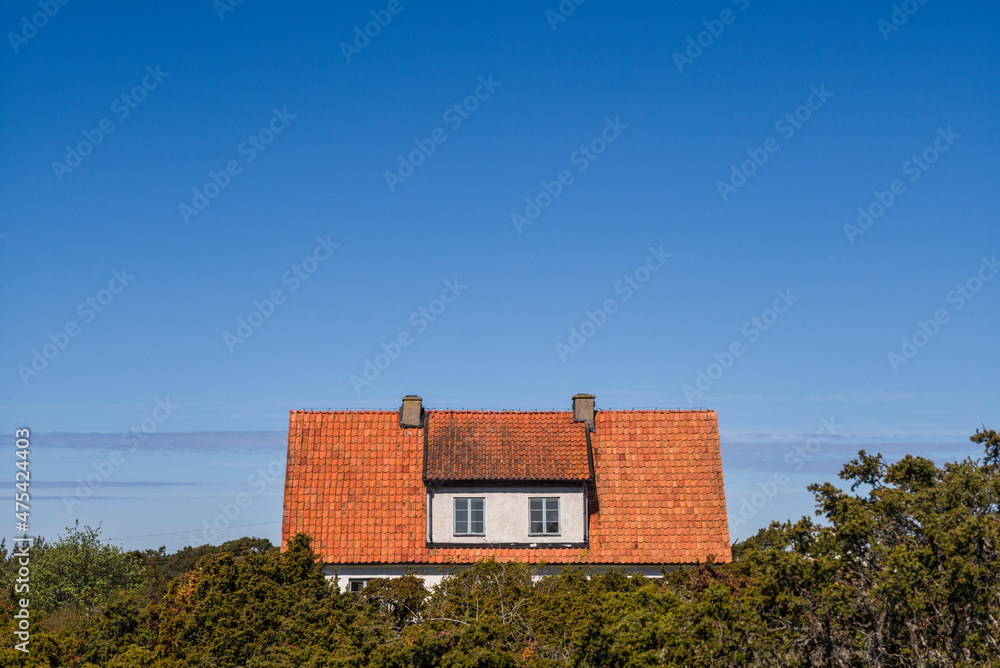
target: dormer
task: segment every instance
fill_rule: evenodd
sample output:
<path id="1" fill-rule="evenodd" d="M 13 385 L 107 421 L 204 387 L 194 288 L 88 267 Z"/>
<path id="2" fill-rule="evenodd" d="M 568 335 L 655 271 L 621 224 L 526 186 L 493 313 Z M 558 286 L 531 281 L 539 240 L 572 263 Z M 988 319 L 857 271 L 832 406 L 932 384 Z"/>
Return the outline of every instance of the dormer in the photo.
<path id="1" fill-rule="evenodd" d="M 581 547 L 587 545 L 593 481 L 589 431 L 594 423 L 593 395 L 576 395 L 573 413 L 506 411 L 435 411 L 428 415 L 425 425 L 424 481 L 427 493 L 426 541 L 429 547 L 490 545 L 500 547 L 564 546 Z M 578 397 L 584 398 L 578 412 Z"/>

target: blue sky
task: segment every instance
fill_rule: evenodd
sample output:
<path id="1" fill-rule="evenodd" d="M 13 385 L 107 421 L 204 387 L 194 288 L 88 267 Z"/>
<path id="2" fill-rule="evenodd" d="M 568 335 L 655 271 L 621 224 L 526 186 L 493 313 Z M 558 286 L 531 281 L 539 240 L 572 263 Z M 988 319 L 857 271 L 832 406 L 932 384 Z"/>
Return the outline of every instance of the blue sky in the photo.
<path id="1" fill-rule="evenodd" d="M 563 409 L 576 391 L 596 393 L 599 408 L 706 407 L 718 410 L 730 511 L 785 466 L 787 451 L 822 436 L 811 459 L 741 531 L 811 510 L 806 483 L 831 476 L 858 447 L 957 458 L 972 454 L 967 435 L 998 423 L 998 390 L 988 381 L 998 370 L 1000 195 L 994 184 L 998 151 L 996 6 L 988 3 L 770 3 L 748 0 L 689 3 L 513 2 L 504 4 L 399 2 L 279 5 L 223 2 L 42 4 L 18 0 L 0 9 L 4 35 L 0 236 L 0 393 L 0 434 L 25 425 L 41 436 L 39 484 L 51 485 L 34 518 L 47 536 L 79 517 L 136 546 L 142 534 L 178 547 L 262 466 L 280 457 L 290 408 L 396 408 L 403 394 L 420 393 L 429 407 Z M 59 498 L 144 422 L 155 433 L 102 485 L 101 496 L 68 510 Z M 280 492 L 269 485 L 239 522 L 255 524 L 280 520 Z"/>

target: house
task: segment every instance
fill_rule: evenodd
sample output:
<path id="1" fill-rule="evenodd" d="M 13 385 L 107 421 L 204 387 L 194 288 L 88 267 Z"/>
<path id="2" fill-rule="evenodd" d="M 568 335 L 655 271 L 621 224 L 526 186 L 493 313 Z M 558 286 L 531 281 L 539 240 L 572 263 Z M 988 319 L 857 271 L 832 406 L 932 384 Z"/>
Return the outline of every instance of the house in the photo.
<path id="1" fill-rule="evenodd" d="M 716 412 L 705 410 L 596 411 L 594 395 L 574 395 L 572 411 L 474 411 L 424 410 L 420 396 L 405 396 L 399 411 L 291 411 L 290 418 L 281 544 L 300 532 L 309 534 L 330 578 L 336 573 L 340 587 L 358 590 L 371 578 L 399 576 L 411 569 L 433 586 L 450 570 L 486 557 L 545 564 L 550 571 L 568 564 L 613 567 L 658 577 L 661 566 L 676 567 L 705 561 L 728 562 L 731 558 Z"/>

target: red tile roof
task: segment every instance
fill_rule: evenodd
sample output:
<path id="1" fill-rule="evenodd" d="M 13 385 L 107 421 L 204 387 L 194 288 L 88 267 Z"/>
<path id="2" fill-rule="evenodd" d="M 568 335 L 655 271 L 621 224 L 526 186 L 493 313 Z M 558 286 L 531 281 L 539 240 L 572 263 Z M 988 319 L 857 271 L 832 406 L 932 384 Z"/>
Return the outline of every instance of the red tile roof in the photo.
<path id="1" fill-rule="evenodd" d="M 585 424 L 573 421 L 572 412 L 450 411 L 432 411 L 427 415 L 427 462 L 425 476 L 426 480 L 586 480 L 590 478 L 587 451 Z"/>
<path id="2" fill-rule="evenodd" d="M 646 564 L 695 563 L 713 555 L 718 563 L 731 560 L 717 421 L 715 411 L 598 411 L 592 440 L 598 509 L 590 518 L 589 548 L 429 548 L 425 542 L 424 429 L 401 429 L 397 411 L 291 412 L 282 533 L 283 546 L 295 533 L 304 532 L 314 537 L 314 549 L 329 563 L 467 563 L 483 558 L 555 563 Z M 564 421 L 570 413 L 510 413 L 511 421 Z M 448 423 L 448 412 L 427 411 L 428 425 Z"/>

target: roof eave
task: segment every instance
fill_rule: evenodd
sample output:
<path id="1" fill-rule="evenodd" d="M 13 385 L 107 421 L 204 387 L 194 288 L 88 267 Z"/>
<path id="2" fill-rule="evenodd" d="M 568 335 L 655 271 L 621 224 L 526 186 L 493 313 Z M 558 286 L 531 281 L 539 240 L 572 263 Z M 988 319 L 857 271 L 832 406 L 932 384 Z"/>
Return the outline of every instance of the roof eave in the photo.
<path id="1" fill-rule="evenodd" d="M 466 486 L 475 485 L 510 485 L 514 484 L 519 485 L 558 484 L 582 485 L 593 481 L 591 477 L 583 478 L 481 478 L 464 479 L 442 478 L 426 478 L 422 479 L 426 485 L 462 485 Z"/>

